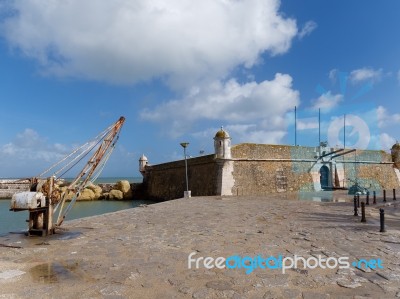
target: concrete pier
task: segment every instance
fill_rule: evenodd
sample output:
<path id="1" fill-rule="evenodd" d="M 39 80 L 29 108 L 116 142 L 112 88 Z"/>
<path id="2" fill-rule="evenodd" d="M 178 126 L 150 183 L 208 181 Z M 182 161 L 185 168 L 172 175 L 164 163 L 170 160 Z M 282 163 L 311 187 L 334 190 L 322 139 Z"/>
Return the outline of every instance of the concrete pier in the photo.
<path id="1" fill-rule="evenodd" d="M 393 298 L 400 296 L 400 225 L 399 221 L 400 209 L 395 204 L 385 205 L 386 221 L 386 233 L 379 233 L 379 205 L 366 207 L 367 223 L 361 223 L 359 217 L 353 216 L 352 197 L 346 197 L 347 202 L 321 202 L 290 199 L 287 195 L 273 195 L 265 197 L 197 197 L 181 199 L 93 217 L 66 222 L 63 230 L 58 234 L 43 238 L 12 234 L 0 238 L 0 298 L 222 298 Z M 192 252 L 193 258 L 204 257 L 254 256 L 313 257 L 331 258 L 348 257 L 349 262 L 381 260 L 381 269 L 375 264 L 375 269 L 354 266 L 344 269 L 335 268 L 289 269 L 283 274 L 281 269 L 256 269 L 250 274 L 245 273 L 246 269 L 207 269 L 203 266 L 195 270 L 195 263 L 188 270 L 188 257 Z"/>

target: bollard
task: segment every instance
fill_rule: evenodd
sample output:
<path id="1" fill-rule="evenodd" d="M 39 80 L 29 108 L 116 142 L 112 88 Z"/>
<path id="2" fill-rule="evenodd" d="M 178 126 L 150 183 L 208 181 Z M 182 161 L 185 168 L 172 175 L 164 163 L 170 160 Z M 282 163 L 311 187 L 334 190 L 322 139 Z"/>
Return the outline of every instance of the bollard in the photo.
<path id="1" fill-rule="evenodd" d="M 396 200 L 396 189 L 393 189 L 393 200 Z"/>
<path id="2" fill-rule="evenodd" d="M 383 193 L 383 202 L 386 202 L 386 191 L 384 188 Z"/>
<path id="3" fill-rule="evenodd" d="M 361 222 L 366 222 L 365 211 L 365 204 L 363 201 L 361 204 L 361 211 L 362 215 Z"/>
<path id="4" fill-rule="evenodd" d="M 384 217 L 384 209 L 380 208 L 380 232 L 386 232 L 385 228 Z"/>
<path id="5" fill-rule="evenodd" d="M 360 196 L 361 195 L 357 194 L 357 207 L 360 208 Z"/>
<path id="6" fill-rule="evenodd" d="M 370 195 L 369 191 L 367 191 L 366 198 L 366 205 L 369 205 L 369 195 Z"/>
<path id="7" fill-rule="evenodd" d="M 376 191 L 373 191 L 373 204 L 376 204 Z"/>
<path id="8" fill-rule="evenodd" d="M 357 198 L 355 194 L 354 196 L 354 216 L 358 216 L 357 202 Z"/>

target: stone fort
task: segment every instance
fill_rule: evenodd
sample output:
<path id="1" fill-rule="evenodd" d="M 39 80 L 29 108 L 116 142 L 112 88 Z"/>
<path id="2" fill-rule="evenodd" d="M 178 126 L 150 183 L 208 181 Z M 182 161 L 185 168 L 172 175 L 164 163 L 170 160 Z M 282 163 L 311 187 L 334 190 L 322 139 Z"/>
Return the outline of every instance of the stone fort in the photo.
<path id="1" fill-rule="evenodd" d="M 382 151 L 332 148 L 323 143 L 316 147 L 261 144 L 243 143 L 232 146 L 230 134 L 222 128 L 215 134 L 214 141 L 215 154 L 187 158 L 188 184 L 192 196 L 210 196 L 214 195 L 225 196 L 252 195 L 256 196 L 279 192 L 299 192 L 304 194 L 325 190 L 348 189 L 349 193 L 359 191 L 375 191 L 379 193 L 382 189 L 392 189 L 400 187 L 400 144 L 396 143 L 392 148 L 391 154 Z M 149 164 L 146 156 L 142 155 L 139 161 L 139 169 L 143 177 L 142 188 L 146 197 L 157 200 L 166 200 L 183 197 L 186 187 L 185 160 L 176 161 L 154 165 Z"/>

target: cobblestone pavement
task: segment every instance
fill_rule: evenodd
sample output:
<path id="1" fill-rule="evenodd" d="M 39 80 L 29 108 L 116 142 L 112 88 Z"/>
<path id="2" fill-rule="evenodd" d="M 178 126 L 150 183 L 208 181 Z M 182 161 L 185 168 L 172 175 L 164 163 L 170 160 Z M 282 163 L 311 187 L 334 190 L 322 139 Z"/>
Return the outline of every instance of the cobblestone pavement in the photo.
<path id="1" fill-rule="evenodd" d="M 19 234 L 11 234 L 0 238 L 0 298 L 226 298 L 393 298 L 400 297 L 400 208 L 391 200 L 385 208 L 387 221 L 385 234 L 379 232 L 379 205 L 367 206 L 366 223 L 360 223 L 361 217 L 353 216 L 353 205 L 349 197 L 346 202 L 322 202 L 290 199 L 286 196 L 271 195 L 264 197 L 202 197 L 176 200 L 103 215 L 66 222 L 63 231 L 47 238 L 29 237 Z M 227 257 L 232 255 L 249 256 L 275 256 L 292 257 L 296 255 L 306 258 L 349 257 L 349 263 L 380 258 L 383 268 L 350 267 L 346 269 L 333 268 L 289 269 L 283 274 L 281 269 L 256 269 L 250 274 L 245 273 L 246 269 L 207 269 L 203 266 L 198 269 L 188 269 L 188 255 L 194 251 L 194 257 Z"/>

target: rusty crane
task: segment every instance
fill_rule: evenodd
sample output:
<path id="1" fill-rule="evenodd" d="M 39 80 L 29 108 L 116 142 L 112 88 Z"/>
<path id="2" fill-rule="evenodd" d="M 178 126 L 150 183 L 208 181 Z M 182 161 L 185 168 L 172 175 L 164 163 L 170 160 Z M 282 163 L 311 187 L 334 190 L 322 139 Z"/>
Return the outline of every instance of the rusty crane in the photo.
<path id="1" fill-rule="evenodd" d="M 30 179 L 31 183 L 30 191 L 22 192 L 14 194 L 11 201 L 11 211 L 18 211 L 27 210 L 29 213 L 29 224 L 28 235 L 37 235 L 42 236 L 54 234 L 56 228 L 60 226 L 83 190 L 89 183 L 95 181 L 102 171 L 112 152 L 119 137 L 119 134 L 125 120 L 123 116 L 119 120 L 107 128 L 94 138 L 76 149 L 36 177 Z M 75 169 L 81 165 L 88 156 L 90 157 L 76 176 L 69 185 L 62 187 L 63 179 L 67 173 L 71 173 Z"/>

